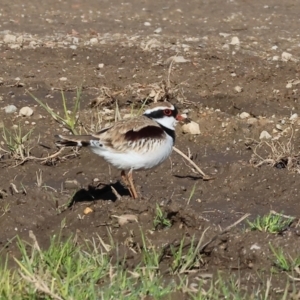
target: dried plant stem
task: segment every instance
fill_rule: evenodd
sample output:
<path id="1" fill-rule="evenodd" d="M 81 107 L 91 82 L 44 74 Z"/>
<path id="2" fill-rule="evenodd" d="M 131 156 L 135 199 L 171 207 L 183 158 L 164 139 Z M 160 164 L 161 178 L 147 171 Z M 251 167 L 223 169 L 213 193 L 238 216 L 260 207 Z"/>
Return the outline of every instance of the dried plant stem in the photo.
<path id="1" fill-rule="evenodd" d="M 197 170 L 200 175 L 202 175 L 203 180 L 209 180 L 214 179 L 214 178 L 207 175 L 195 164 L 192 160 L 181 151 L 174 146 L 173 145 L 173 150 L 183 157 L 185 159 Z"/>

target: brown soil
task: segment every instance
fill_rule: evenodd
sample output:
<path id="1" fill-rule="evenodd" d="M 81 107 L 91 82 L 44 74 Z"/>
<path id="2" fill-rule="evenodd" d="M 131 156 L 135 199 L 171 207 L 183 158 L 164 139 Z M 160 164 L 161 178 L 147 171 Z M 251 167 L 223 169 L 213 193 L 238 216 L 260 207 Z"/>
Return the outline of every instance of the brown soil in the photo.
<path id="1" fill-rule="evenodd" d="M 49 1 L 49 6 L 40 5 L 40 1 L 4 1 L 0 10 L 2 20 L 0 41 L 9 33 L 24 39 L 20 42 L 1 42 L 0 86 L 1 108 L 13 104 L 19 109 L 25 105 L 34 108 L 34 115 L 26 118 L 0 111 L 0 126 L 10 127 L 20 122 L 24 131 L 34 128 L 31 139 L 33 157 L 43 157 L 55 153 L 54 135 L 64 130 L 28 95 L 27 90 L 62 114 L 61 87 L 70 105 L 78 87 L 83 85 L 80 120 L 87 129 L 98 127 L 95 115 L 105 107 L 113 110 L 117 100 L 122 114 L 130 113 L 133 104 L 137 109 L 153 90 L 157 91 L 170 79 L 171 100 L 182 110 L 191 109 L 187 117 L 200 124 L 201 134 L 196 136 L 184 135 L 178 125 L 176 147 L 186 153 L 190 151 L 194 162 L 215 180 L 205 181 L 176 153 L 158 168 L 145 172 L 136 172 L 134 176 L 141 198 L 133 201 L 120 183 L 119 171 L 112 168 L 100 158 L 83 149 L 78 154 L 67 149 L 58 157 L 44 164 L 34 159 L 17 166 L 18 162 L 5 155 L 0 160 L 0 207 L 10 207 L 1 217 L 0 245 L 11 255 L 15 255 L 15 244 L 10 240 L 16 235 L 28 240 L 28 231 L 32 229 L 41 245 L 46 247 L 51 236 L 61 230 L 64 236 L 77 233 L 82 239 L 101 236 L 105 241 L 109 240 L 107 226 L 117 243 L 125 247 L 129 237 L 138 244 L 140 226 L 154 244 L 161 247 L 180 240 L 184 235 L 200 238 L 205 228 L 211 227 L 205 236 L 205 241 L 249 212 L 253 218 L 273 210 L 299 218 L 299 174 L 285 168 L 277 168 L 264 165 L 256 169 L 250 162 L 255 144 L 248 145 L 250 140 L 258 140 L 261 132 L 266 129 L 273 137 L 281 133 L 280 141 L 285 145 L 293 133 L 292 140 L 296 154 L 299 148 L 299 121 L 293 122 L 293 132 L 289 119 L 293 113 L 299 113 L 300 103 L 297 81 L 291 88 L 286 88 L 288 81 L 300 79 L 298 57 L 300 41 L 298 37 L 300 6 L 297 0 L 279 1 L 272 0 L 256 1 L 223 1 L 221 10 L 219 1 L 157 1 L 133 1 L 121 4 L 117 1 L 84 1 Z M 299 230 L 295 224 L 280 235 L 244 231 L 245 223 L 220 237 L 206 249 L 204 264 L 191 280 L 199 274 L 219 271 L 241 276 L 242 285 L 250 291 L 266 281 L 257 274 L 264 270 L 269 270 L 273 262 L 269 244 L 282 247 L 292 256 L 299 255 L 300 243 Z M 156 204 L 160 204 L 173 223 L 170 229 L 152 231 Z M 124 214 L 136 214 L 140 220 L 120 227 L 115 217 Z M 287 277 L 280 274 L 273 279 L 278 290 L 272 290 L 274 300 L 278 291 L 285 288 Z M 173 63 L 170 74 L 167 59 L 175 55 L 182 56 L 189 61 L 183 63 Z M 256 121 L 252 124 L 237 115 L 247 111 Z M 91 108 L 89 103 L 99 97 L 105 99 L 98 108 Z M 37 187 L 36 173 L 42 171 L 43 187 Z M 111 183 L 123 197 L 119 201 L 110 190 Z M 292 53 L 291 61 L 281 61 L 282 52 Z M 238 37 L 241 45 L 230 45 L 232 37 Z M 136 257 L 128 257 L 128 265 L 135 265 Z M 69 187 L 64 185 L 67 180 L 75 181 L 76 185 Z M 87 215 L 82 212 L 88 206 L 94 211 Z M 153 34 L 158 27 L 162 28 L 161 34 Z M 277 123 L 282 131 L 273 132 Z M 93 46 L 89 41 L 94 38 L 98 39 Z M 272 153 L 265 147 L 265 157 Z M 236 86 L 242 87 L 242 92 L 235 91 Z M 195 192 L 187 204 L 195 184 Z M 73 38 L 79 38 L 79 44 L 74 43 Z M 102 126 L 109 122 L 103 117 Z M 11 184 L 15 185 L 19 193 L 14 191 Z M 266 271 L 265 280 L 271 274 Z"/>

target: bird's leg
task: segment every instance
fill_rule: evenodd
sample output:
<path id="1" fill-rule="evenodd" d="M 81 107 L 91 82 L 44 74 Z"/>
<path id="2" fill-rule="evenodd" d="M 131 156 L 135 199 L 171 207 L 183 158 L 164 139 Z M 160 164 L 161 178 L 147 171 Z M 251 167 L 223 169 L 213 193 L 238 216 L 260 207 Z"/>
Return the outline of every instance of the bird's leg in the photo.
<path id="1" fill-rule="evenodd" d="M 131 188 L 130 184 L 127 178 L 126 174 L 124 170 L 122 170 L 121 173 L 121 177 L 123 181 L 128 189 L 131 196 L 132 197 L 134 198 Z"/>
<path id="2" fill-rule="evenodd" d="M 132 196 L 134 199 L 138 198 L 138 195 L 135 188 L 133 181 L 132 175 L 133 169 L 130 169 L 130 170 L 127 175 L 127 178 L 130 185 L 130 189 L 132 194 Z"/>

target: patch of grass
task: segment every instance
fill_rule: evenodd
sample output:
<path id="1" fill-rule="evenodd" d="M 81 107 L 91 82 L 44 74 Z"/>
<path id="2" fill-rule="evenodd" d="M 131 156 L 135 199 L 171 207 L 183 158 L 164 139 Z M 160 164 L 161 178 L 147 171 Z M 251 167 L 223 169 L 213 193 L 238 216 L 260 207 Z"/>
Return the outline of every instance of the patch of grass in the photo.
<path id="1" fill-rule="evenodd" d="M 0 213 L 3 213 L 0 215 L 0 219 L 2 217 L 10 211 L 10 203 L 4 203 L 1 208 Z"/>
<path id="2" fill-rule="evenodd" d="M 188 199 L 187 202 L 187 204 L 188 206 L 192 198 L 193 197 L 196 190 L 196 183 L 194 184 Z"/>
<path id="3" fill-rule="evenodd" d="M 252 300 L 267 300 L 272 299 L 285 300 L 289 299 L 289 289 L 290 287 L 288 283 L 283 291 L 282 289 L 282 295 L 277 294 L 275 299 L 273 298 L 271 293 L 274 286 L 272 286 L 272 278 L 270 278 L 265 281 L 261 282 L 261 285 L 257 287 L 254 286 L 250 288 L 242 285 L 239 277 L 232 275 L 226 279 L 225 274 L 218 272 L 217 278 L 213 280 L 207 285 L 204 280 L 200 281 L 197 291 L 193 293 L 189 293 L 190 299 L 197 300 L 213 300 L 226 299 L 243 300 L 247 299 Z"/>
<path id="4" fill-rule="evenodd" d="M 173 274 L 183 274 L 193 269 L 199 269 L 200 265 L 204 263 L 203 262 L 201 258 L 201 254 L 199 253 L 199 249 L 202 244 L 202 237 L 196 245 L 194 236 L 191 241 L 188 245 L 188 248 L 186 249 L 185 241 L 184 237 L 180 242 L 180 246 L 176 249 L 172 246 L 171 245 L 171 250 L 173 258 L 173 261 L 171 266 Z"/>
<path id="5" fill-rule="evenodd" d="M 299 267 L 300 265 L 300 256 L 293 258 L 291 256 L 284 254 L 286 253 L 282 250 L 284 249 L 276 249 L 272 246 L 271 242 L 269 245 L 272 252 L 275 258 L 274 264 L 276 268 L 280 269 L 279 270 L 288 272 L 293 270 L 295 267 Z"/>
<path id="6" fill-rule="evenodd" d="M 167 218 L 166 214 L 163 212 L 158 204 L 156 204 L 156 214 L 153 223 L 155 229 L 160 228 L 171 227 L 172 225 L 171 221 Z"/>
<path id="7" fill-rule="evenodd" d="M 249 225 L 251 230 L 258 230 L 262 232 L 279 233 L 286 229 L 293 222 L 294 218 L 286 218 L 278 214 L 269 213 L 269 214 L 263 216 L 259 216 L 252 222 L 251 223 L 248 219 L 247 221 Z"/>
<path id="8" fill-rule="evenodd" d="M 172 255 L 174 259 L 173 264 L 174 270 L 165 277 L 160 270 L 160 250 L 155 248 L 141 231 L 142 242 L 136 254 L 142 256 L 139 264 L 131 268 L 127 267 L 125 259 L 121 256 L 114 263 L 111 257 L 111 251 L 115 250 L 120 253 L 116 245 L 112 240 L 107 244 L 100 238 L 91 240 L 78 244 L 77 237 L 71 237 L 63 242 L 59 236 L 53 236 L 50 241 L 50 247 L 42 251 L 34 234 L 30 231 L 31 245 L 17 238 L 17 243 L 20 253 L 19 259 L 15 258 L 17 265 L 15 269 L 9 269 L 6 259 L 0 266 L 0 300 L 24 299 L 29 300 L 36 300 L 40 299 L 51 300 L 71 299 L 75 300 L 122 299 L 134 300 L 149 297 L 153 299 L 171 299 L 172 293 L 176 291 L 182 294 L 182 298 L 199 300 L 218 299 L 271 299 L 271 280 L 259 282 L 259 287 L 251 286 L 251 290 L 241 284 L 241 279 L 237 276 L 220 273 L 216 277 L 211 274 L 199 272 L 199 264 L 201 260 L 199 253 L 204 234 L 198 243 L 193 239 L 190 243 L 185 243 L 184 238 L 180 243 L 180 247 L 176 249 Z M 277 295 L 277 299 L 287 299 L 287 289 L 281 298 Z M 185 275 L 192 273 L 196 266 L 195 276 Z"/>
<path id="9" fill-rule="evenodd" d="M 105 251 L 102 240 L 98 243 L 94 240 L 80 246 L 70 237 L 67 241 L 62 242 L 59 237 L 54 236 L 51 240 L 48 250 L 41 250 L 35 237 L 31 231 L 30 235 L 33 241 L 32 245 L 29 245 L 19 239 L 18 244 L 21 255 L 21 259 L 15 259 L 18 266 L 17 272 L 8 269 L 6 262 L 0 266 L 0 299 L 6 300 L 11 299 L 74 299 L 78 300 L 87 299 L 91 300 L 95 299 L 141 299 L 149 294 L 155 299 L 168 295 L 171 291 L 177 288 L 174 283 L 165 284 L 158 272 L 158 254 L 146 242 L 145 238 L 143 242 L 143 263 L 130 271 L 126 270 L 122 263 L 112 264 L 109 253 Z"/>
<path id="10" fill-rule="evenodd" d="M 78 134 L 76 129 L 78 122 L 78 115 L 80 106 L 81 94 L 82 89 L 78 87 L 75 102 L 72 110 L 68 110 L 66 102 L 66 99 L 63 91 L 61 91 L 62 102 L 62 106 L 64 114 L 63 118 L 59 114 L 55 113 L 53 109 L 49 107 L 50 106 L 46 103 L 45 103 L 36 97 L 27 90 L 27 91 L 34 100 L 48 112 L 51 117 L 66 128 L 72 132 L 72 134 Z"/>
<path id="11" fill-rule="evenodd" d="M 30 156 L 30 152 L 32 148 L 29 142 L 33 129 L 32 129 L 24 133 L 20 123 L 17 127 L 10 130 L 9 129 L 5 127 L 3 129 L 2 136 L 6 148 L 4 148 L 0 147 L 0 150 L 8 154 L 13 158 L 19 160 L 24 160 L 25 158 Z"/>

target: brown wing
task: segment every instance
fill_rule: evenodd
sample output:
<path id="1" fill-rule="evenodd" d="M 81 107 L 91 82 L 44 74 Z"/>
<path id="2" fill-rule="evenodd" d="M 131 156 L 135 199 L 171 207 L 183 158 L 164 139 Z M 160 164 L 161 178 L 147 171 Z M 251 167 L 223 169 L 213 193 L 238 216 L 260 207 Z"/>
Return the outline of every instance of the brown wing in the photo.
<path id="1" fill-rule="evenodd" d="M 128 120 L 124 120 L 117 122 L 111 127 L 104 131 L 101 131 L 93 136 L 93 139 L 99 139 L 104 146 L 113 150 L 120 152 L 127 150 L 130 144 L 139 140 L 159 139 L 163 139 L 165 135 L 164 130 L 154 121 L 144 116 L 142 116 Z"/>
<path id="2" fill-rule="evenodd" d="M 153 126 L 149 125 L 151 126 L 148 126 L 144 127 L 137 131 L 133 130 L 127 131 L 125 134 L 125 140 L 128 141 L 135 141 L 143 139 L 159 139 L 163 138 L 165 133 L 163 129 L 161 127 Z"/>

